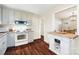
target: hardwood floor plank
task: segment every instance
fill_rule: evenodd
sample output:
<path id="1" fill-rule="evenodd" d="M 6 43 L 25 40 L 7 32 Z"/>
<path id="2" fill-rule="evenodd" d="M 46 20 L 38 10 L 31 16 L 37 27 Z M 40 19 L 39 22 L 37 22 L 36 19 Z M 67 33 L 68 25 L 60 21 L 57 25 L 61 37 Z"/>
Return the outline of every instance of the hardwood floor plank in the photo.
<path id="1" fill-rule="evenodd" d="M 26 55 L 30 55 L 32 53 L 30 52 L 28 47 L 27 47 L 23 49 L 24 54 Z"/>
<path id="2" fill-rule="evenodd" d="M 31 45 L 31 47 L 35 53 L 35 55 L 39 55 L 39 54 L 38 50 L 33 46 L 35 45 Z"/>
<path id="3" fill-rule="evenodd" d="M 48 49 L 48 46 L 43 40 L 39 39 L 41 40 L 36 40 L 32 43 L 31 43 L 24 45 L 14 47 L 8 48 L 6 52 L 5 51 L 5 55 L 57 55 Z"/>
<path id="4" fill-rule="evenodd" d="M 36 44 L 36 46 L 40 46 L 36 48 L 41 52 L 43 53 L 41 54 L 47 55 L 47 52 L 45 50 L 47 49 L 43 49 L 43 46 L 42 48 L 40 43 L 40 45 Z"/>
<path id="5" fill-rule="evenodd" d="M 39 49 L 39 48 L 34 45 L 34 48 L 38 51 L 39 55 L 44 55 Z"/>

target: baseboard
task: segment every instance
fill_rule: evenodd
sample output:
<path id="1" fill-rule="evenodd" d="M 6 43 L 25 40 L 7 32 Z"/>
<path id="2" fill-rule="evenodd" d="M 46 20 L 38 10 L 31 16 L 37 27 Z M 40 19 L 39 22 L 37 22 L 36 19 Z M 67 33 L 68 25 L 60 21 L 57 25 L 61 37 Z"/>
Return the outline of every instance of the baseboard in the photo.
<path id="1" fill-rule="evenodd" d="M 16 46 L 9 46 L 11 47 L 6 47 L 9 48 L 14 48 Z"/>

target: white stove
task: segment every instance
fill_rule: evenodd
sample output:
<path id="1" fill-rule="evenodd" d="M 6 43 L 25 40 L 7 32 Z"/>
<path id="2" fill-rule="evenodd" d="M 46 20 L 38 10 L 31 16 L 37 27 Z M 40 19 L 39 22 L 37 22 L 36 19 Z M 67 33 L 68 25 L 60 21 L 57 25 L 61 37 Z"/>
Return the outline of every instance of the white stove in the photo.
<path id="1" fill-rule="evenodd" d="M 21 22 L 17 24 L 15 23 L 14 29 L 15 31 L 15 46 L 24 45 L 22 44 L 27 44 L 29 40 L 27 39 L 29 39 L 28 36 L 29 36 L 28 32 L 27 28 L 28 30 L 28 27 L 25 23 L 24 25 L 24 21 L 21 21 Z"/>
<path id="2" fill-rule="evenodd" d="M 15 46 L 26 44 L 28 43 L 28 32 L 16 32 L 15 37 Z"/>

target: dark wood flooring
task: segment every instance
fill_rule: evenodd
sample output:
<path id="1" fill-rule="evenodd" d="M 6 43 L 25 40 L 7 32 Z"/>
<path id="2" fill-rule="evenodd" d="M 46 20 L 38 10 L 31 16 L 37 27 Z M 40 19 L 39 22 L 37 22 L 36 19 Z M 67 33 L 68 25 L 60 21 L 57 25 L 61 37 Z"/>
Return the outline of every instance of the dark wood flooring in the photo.
<path id="1" fill-rule="evenodd" d="M 36 40 L 32 43 L 30 43 L 28 44 L 15 47 L 8 48 L 5 53 L 5 55 L 56 55 L 56 54 L 49 50 L 48 47 L 48 46 L 43 40 L 39 39 L 37 40 Z"/>

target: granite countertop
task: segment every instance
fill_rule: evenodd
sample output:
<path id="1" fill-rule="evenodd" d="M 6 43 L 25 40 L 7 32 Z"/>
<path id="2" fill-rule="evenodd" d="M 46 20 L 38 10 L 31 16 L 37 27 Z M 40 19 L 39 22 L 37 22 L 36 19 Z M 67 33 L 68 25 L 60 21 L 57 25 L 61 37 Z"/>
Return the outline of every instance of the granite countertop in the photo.
<path id="1" fill-rule="evenodd" d="M 0 38 L 8 33 L 6 32 L 0 32 Z"/>
<path id="2" fill-rule="evenodd" d="M 15 32 L 13 33 L 20 32 L 15 30 L 10 29 L 9 28 L 9 32 Z M 27 29 L 23 32 L 34 32 L 34 31 L 30 29 Z"/>
<path id="3" fill-rule="evenodd" d="M 21 33 L 23 32 L 16 31 L 10 31 L 8 32 L 17 33 Z M 35 32 L 31 30 L 26 30 L 28 31 L 23 31 L 26 33 L 31 32 Z"/>
<path id="4" fill-rule="evenodd" d="M 49 34 L 55 35 L 68 38 L 70 39 L 74 39 L 78 37 L 78 35 L 72 33 L 62 32 L 49 32 Z"/>

